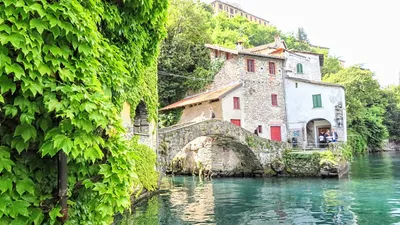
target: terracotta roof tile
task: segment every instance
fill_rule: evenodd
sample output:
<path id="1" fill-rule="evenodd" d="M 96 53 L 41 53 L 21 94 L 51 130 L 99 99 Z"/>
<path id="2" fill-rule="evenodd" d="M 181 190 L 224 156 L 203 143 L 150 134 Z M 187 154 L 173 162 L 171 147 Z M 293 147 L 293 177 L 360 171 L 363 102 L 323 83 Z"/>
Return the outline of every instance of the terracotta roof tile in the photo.
<path id="1" fill-rule="evenodd" d="M 161 109 L 161 111 L 177 108 L 180 108 L 189 105 L 202 102 L 220 99 L 224 97 L 224 96 L 242 85 L 241 83 L 237 84 L 236 84 L 224 87 L 224 88 L 212 91 L 202 93 L 192 96 L 187 97 L 177 102 L 167 106 Z"/>

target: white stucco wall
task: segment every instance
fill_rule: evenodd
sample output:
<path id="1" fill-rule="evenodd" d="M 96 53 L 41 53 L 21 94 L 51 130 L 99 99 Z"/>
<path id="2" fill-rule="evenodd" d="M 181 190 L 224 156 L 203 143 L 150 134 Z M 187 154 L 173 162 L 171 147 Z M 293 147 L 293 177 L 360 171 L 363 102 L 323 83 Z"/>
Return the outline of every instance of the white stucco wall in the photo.
<path id="1" fill-rule="evenodd" d="M 243 110 L 245 101 L 244 101 L 242 93 L 242 88 L 238 88 L 225 96 L 222 100 L 222 114 L 223 120 L 230 122 L 232 118 L 233 119 L 240 119 L 241 121 L 242 126 L 243 124 Z M 235 97 L 239 97 L 240 107 L 240 109 L 234 109 L 234 102 L 233 98 Z"/>
<path id="2" fill-rule="evenodd" d="M 332 86 L 328 86 L 317 84 L 312 84 L 289 79 L 285 79 L 286 101 L 288 125 L 290 132 L 292 132 L 289 136 L 293 138 L 293 132 L 297 131 L 301 131 L 299 135 L 304 137 L 305 127 L 308 122 L 315 119 L 324 119 L 330 122 L 331 126 L 335 129 L 339 136 L 339 141 L 347 141 L 347 129 L 345 93 L 344 88 Z M 341 127 L 337 127 L 335 111 L 335 107 L 342 101 L 343 111 L 343 123 Z M 312 95 L 321 94 L 322 106 L 321 108 L 313 108 L 313 102 Z M 314 127 L 319 126 L 317 121 Z M 295 87 L 297 82 L 297 88 Z"/>
<path id="3" fill-rule="evenodd" d="M 319 56 L 314 54 L 299 53 L 295 53 L 285 52 L 286 61 L 285 66 L 285 70 L 290 77 L 294 77 L 299 78 L 316 81 L 321 81 L 321 69 L 320 65 Z M 303 74 L 298 74 L 297 71 L 297 64 L 300 63 L 303 65 Z"/>

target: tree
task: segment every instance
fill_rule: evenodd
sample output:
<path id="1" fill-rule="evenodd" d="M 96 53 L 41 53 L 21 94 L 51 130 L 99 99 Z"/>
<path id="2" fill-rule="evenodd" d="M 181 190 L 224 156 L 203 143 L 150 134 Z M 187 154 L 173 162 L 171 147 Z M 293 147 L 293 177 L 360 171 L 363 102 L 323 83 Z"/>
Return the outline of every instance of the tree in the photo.
<path id="1" fill-rule="evenodd" d="M 163 43 L 158 61 L 159 77 L 158 87 L 160 99 L 160 106 L 166 106 L 183 98 L 189 90 L 202 88 L 211 78 L 212 72 L 210 71 L 212 66 L 210 59 L 209 52 L 204 45 L 211 42 L 211 37 L 209 32 L 210 28 L 211 13 L 201 3 L 190 0 L 171 0 L 168 13 L 169 17 L 167 28 L 167 36 Z"/>
<path id="2" fill-rule="evenodd" d="M 350 144 L 359 143 L 359 145 L 354 147 L 354 151 L 359 152 L 365 151 L 367 146 L 372 149 L 379 149 L 383 141 L 387 136 L 387 129 L 383 123 L 385 110 L 387 104 L 382 91 L 378 82 L 374 79 L 374 75 L 371 71 L 362 69 L 358 67 L 353 67 L 344 69 L 335 74 L 330 74 L 323 78 L 325 82 L 338 83 L 344 85 L 346 92 L 346 104 L 347 120 L 349 131 L 349 136 L 357 140 L 353 142 L 349 141 Z"/>
<path id="3" fill-rule="evenodd" d="M 305 31 L 304 28 L 300 27 L 299 26 L 296 36 L 298 41 L 302 42 L 309 43 L 308 36 Z"/>
<path id="4" fill-rule="evenodd" d="M 332 74 L 337 73 L 342 69 L 339 59 L 339 58 L 333 56 L 327 55 L 329 54 L 324 54 L 324 64 L 321 71 L 323 77 L 328 74 Z"/>
<path id="5" fill-rule="evenodd" d="M 395 141 L 400 141 L 400 128 L 399 130 L 400 124 L 400 86 L 391 86 L 384 89 L 384 98 L 386 98 L 388 102 L 388 104 L 386 108 L 384 124 L 385 124 L 388 130 L 389 135 L 389 139 Z"/>
<path id="6" fill-rule="evenodd" d="M 119 117 L 123 102 L 128 101 L 134 109 L 141 100 L 147 104 L 151 120 L 157 119 L 156 64 L 160 40 L 164 38 L 167 0 L 139 1 L 130 0 L 120 1 L 81 0 L 69 1 L 27 0 L 23 1 L 10 1 L 0 0 L 0 185 L 0 224 L 57 224 L 66 219 L 68 206 L 68 224 L 111 224 L 116 213 L 121 213 L 130 208 L 132 190 L 138 186 L 151 188 L 152 184 L 143 182 L 141 173 L 154 175 L 155 155 L 137 144 L 136 140 L 129 142 L 122 137 L 125 132 Z M 59 179 L 62 187 L 68 186 L 68 190 L 57 188 Z M 135 160 L 147 166 L 138 168 Z"/>
<path id="7" fill-rule="evenodd" d="M 262 45 L 270 43 L 274 41 L 274 36 L 281 33 L 273 26 L 268 26 L 260 25 L 259 23 L 251 22 L 247 19 L 243 17 L 238 15 L 233 18 L 229 18 L 226 13 L 220 13 L 212 19 L 212 39 L 214 43 L 230 48 L 235 48 L 236 44 L 239 40 L 243 42 L 245 47 L 250 47 Z"/>

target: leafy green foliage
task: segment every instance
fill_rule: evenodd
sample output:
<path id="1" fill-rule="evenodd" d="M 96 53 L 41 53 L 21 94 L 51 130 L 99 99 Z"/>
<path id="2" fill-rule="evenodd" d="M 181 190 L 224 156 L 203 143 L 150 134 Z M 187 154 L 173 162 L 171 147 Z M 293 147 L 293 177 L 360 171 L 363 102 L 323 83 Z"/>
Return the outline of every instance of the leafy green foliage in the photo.
<path id="1" fill-rule="evenodd" d="M 128 142 L 122 137 L 125 131 L 121 124 L 119 116 L 123 102 L 129 102 L 134 110 L 139 101 L 144 101 L 150 114 L 150 119 L 157 120 L 157 90 L 156 61 L 159 50 L 159 43 L 164 36 L 167 4 L 167 0 L 139 1 L 130 0 L 120 1 L 85 0 L 63 1 L 29 0 L 0 0 L 0 197 L 0 224 L 52 224 L 59 223 L 57 217 L 61 215 L 57 194 L 57 152 L 64 151 L 68 156 L 68 197 L 69 217 L 68 224 L 111 224 L 115 212 L 122 212 L 130 207 L 130 198 L 134 186 L 142 185 L 137 177 L 135 159 L 154 165 L 154 155 L 150 155 L 149 162 L 145 157 L 136 155 Z M 146 180 L 145 188 L 152 187 L 150 183 L 154 184 L 154 179 Z"/>
<path id="2" fill-rule="evenodd" d="M 395 141 L 400 141 L 400 128 L 399 130 L 400 124 L 400 86 L 390 86 L 384 90 L 384 98 L 387 99 L 388 103 L 386 109 L 384 122 L 388 130 L 389 134 L 389 139 Z"/>
<path id="3" fill-rule="evenodd" d="M 233 18 L 229 18 L 226 13 L 220 13 L 212 19 L 212 37 L 213 43 L 228 47 L 229 48 L 235 48 L 236 44 L 239 40 L 243 42 L 245 47 L 251 47 L 265 44 L 270 43 L 274 41 L 274 36 L 280 33 L 275 26 L 266 26 L 253 22 L 251 22 L 247 19 L 241 16 L 237 16 Z"/>
<path id="4" fill-rule="evenodd" d="M 139 191 L 136 193 L 137 195 L 141 193 L 143 189 L 149 191 L 153 191 L 157 189 L 157 187 L 159 176 L 158 172 L 154 168 L 156 164 L 157 159 L 157 155 L 152 149 L 145 145 L 139 144 L 137 140 L 133 139 L 130 147 L 136 156 L 135 161 L 136 165 L 135 170 L 136 168 L 136 173 L 140 182 L 139 183 Z"/>
<path id="5" fill-rule="evenodd" d="M 374 75 L 371 71 L 355 67 L 344 69 L 335 74 L 331 74 L 324 77 L 324 81 L 341 84 L 345 86 L 346 94 L 346 101 L 347 123 L 351 133 L 349 131 L 349 137 L 354 136 L 355 143 L 353 147 L 355 152 L 361 152 L 365 150 L 367 146 L 373 149 L 378 149 L 381 145 L 383 141 L 387 136 L 387 129 L 383 123 L 385 110 L 388 101 L 384 98 L 383 93 L 377 80 L 374 79 Z"/>
<path id="6" fill-rule="evenodd" d="M 183 98 L 189 90 L 196 90 L 203 87 L 207 80 L 212 80 L 213 72 L 208 50 L 203 45 L 212 41 L 209 34 L 211 13 L 204 8 L 200 3 L 196 3 L 191 0 L 173 0 L 168 12 L 169 18 L 167 28 L 168 34 L 162 45 L 158 61 L 159 77 L 158 87 L 161 106 L 166 106 Z M 189 76 L 189 79 L 184 78 Z"/>
<path id="7" fill-rule="evenodd" d="M 299 27 L 296 35 L 298 41 L 303 42 L 309 43 L 309 41 L 308 36 L 303 27 Z"/>

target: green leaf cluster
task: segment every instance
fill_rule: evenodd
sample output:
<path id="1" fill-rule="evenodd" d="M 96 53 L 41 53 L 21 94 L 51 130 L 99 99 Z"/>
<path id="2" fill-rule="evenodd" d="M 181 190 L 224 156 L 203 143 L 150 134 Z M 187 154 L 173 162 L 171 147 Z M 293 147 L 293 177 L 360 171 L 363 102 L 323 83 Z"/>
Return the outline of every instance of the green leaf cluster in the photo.
<path id="1" fill-rule="evenodd" d="M 146 104 L 151 120 L 156 121 L 158 101 L 156 68 L 160 42 L 165 34 L 167 0 L 138 1 L 68 0 L 53 1 L 43 0 L 0 0 L 0 203 L 0 224 L 57 224 L 60 210 L 57 194 L 57 152 L 64 151 L 68 157 L 68 195 L 69 219 L 66 224 L 110 224 L 115 214 L 129 208 L 131 204 L 130 197 L 135 186 L 142 185 L 138 179 L 136 160 L 147 163 L 154 164 L 153 154 L 149 161 L 142 155 L 138 156 L 133 150 L 140 147 L 131 144 L 123 138 L 124 131 L 119 114 L 124 102 L 129 102 L 133 110 L 142 100 Z M 150 183 L 154 184 L 154 178 L 143 184 L 144 188 L 151 188 Z"/>
<path id="2" fill-rule="evenodd" d="M 388 103 L 386 108 L 384 124 L 385 124 L 388 130 L 389 134 L 389 138 L 391 141 L 395 141 L 399 142 L 400 140 L 400 128 L 399 130 L 400 124 L 400 85 L 396 85 L 398 86 L 390 86 L 384 89 L 384 98 L 387 99 Z"/>
<path id="3" fill-rule="evenodd" d="M 388 136 L 387 130 L 384 124 L 384 118 L 387 101 L 381 88 L 377 80 L 374 79 L 374 75 L 371 71 L 357 67 L 351 67 L 342 70 L 335 74 L 330 74 L 323 78 L 325 82 L 338 83 L 344 85 L 346 93 L 346 103 L 347 123 L 349 130 L 349 142 L 352 143 L 353 151 L 359 153 L 364 151 L 368 148 L 375 149 L 379 149 L 384 141 Z"/>

